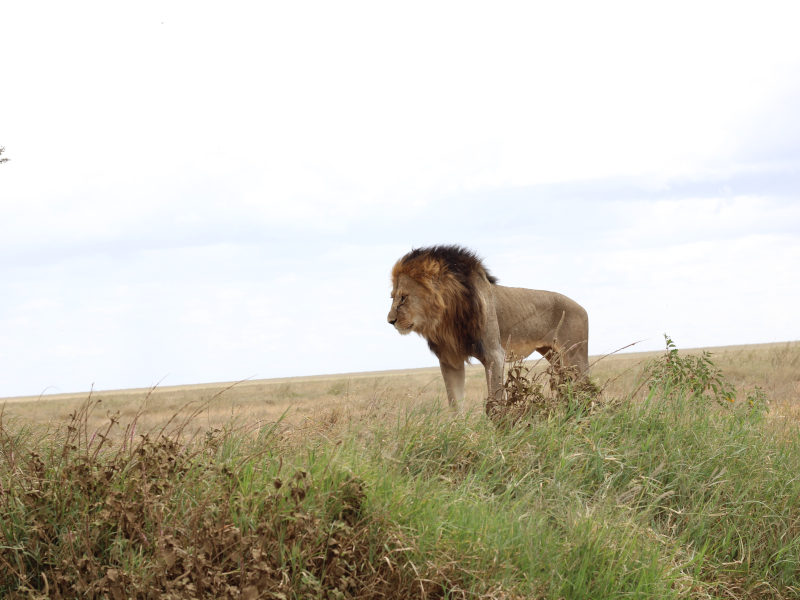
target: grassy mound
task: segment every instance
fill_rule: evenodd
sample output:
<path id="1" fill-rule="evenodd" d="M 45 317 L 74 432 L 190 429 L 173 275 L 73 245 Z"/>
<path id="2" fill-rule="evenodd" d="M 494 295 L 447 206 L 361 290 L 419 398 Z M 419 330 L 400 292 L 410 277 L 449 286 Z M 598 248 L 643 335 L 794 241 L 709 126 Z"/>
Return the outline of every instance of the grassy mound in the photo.
<path id="1" fill-rule="evenodd" d="M 760 391 L 731 402 L 733 392 L 709 358 L 685 360 L 670 348 L 648 371 L 644 399 L 587 404 L 585 394 L 568 394 L 561 406 L 517 415 L 512 426 L 497 427 L 479 414 L 458 417 L 430 408 L 407 410 L 394 419 L 350 420 L 323 434 L 287 438 L 274 427 L 255 432 L 211 431 L 202 439 L 186 440 L 180 425 L 143 436 L 123 435 L 113 440 L 84 426 L 89 405 L 65 428 L 47 434 L 0 424 L 0 594 L 4 597 L 183 598 L 800 598 L 800 439 L 794 424 L 778 426 L 767 417 Z"/>

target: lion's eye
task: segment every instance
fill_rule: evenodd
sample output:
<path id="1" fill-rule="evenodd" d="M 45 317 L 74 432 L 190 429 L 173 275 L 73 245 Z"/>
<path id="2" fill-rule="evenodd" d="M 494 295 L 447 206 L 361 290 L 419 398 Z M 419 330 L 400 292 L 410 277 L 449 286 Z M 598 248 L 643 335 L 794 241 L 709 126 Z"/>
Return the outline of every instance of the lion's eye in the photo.
<path id="1" fill-rule="evenodd" d="M 400 300 L 400 304 L 406 303 L 405 302 L 407 298 L 407 295 L 401 295 Z"/>

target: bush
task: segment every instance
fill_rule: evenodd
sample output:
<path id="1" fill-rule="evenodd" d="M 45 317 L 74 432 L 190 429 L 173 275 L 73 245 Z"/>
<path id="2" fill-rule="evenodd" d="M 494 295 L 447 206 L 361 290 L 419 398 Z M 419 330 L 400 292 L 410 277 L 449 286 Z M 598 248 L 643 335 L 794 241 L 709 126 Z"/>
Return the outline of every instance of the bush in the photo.
<path id="1" fill-rule="evenodd" d="M 36 442 L 30 432 L 13 432 L 0 421 L 0 596 L 14 598 L 282 598 L 419 597 L 441 585 L 413 568 L 406 558 L 407 541 L 380 516 L 366 511 L 364 481 L 332 468 L 315 478 L 304 468 L 285 465 L 282 458 L 271 456 L 269 438 L 265 449 L 239 433 L 210 432 L 203 441 L 187 442 L 181 438 L 181 428 L 143 435 L 132 445 L 132 429 L 115 448 L 105 432 L 89 436 L 84 426 L 91 401 L 75 414 L 67 427 Z"/>
<path id="2" fill-rule="evenodd" d="M 732 385 L 726 381 L 720 369 L 714 364 L 708 351 L 703 351 L 699 356 L 695 355 L 680 356 L 678 349 L 671 338 L 665 333 L 666 352 L 663 356 L 653 360 L 645 367 L 645 372 L 648 379 L 648 387 L 650 391 L 660 390 L 666 392 L 673 390 L 687 390 L 695 400 L 712 399 L 721 405 L 734 402 L 736 398 L 736 392 Z"/>

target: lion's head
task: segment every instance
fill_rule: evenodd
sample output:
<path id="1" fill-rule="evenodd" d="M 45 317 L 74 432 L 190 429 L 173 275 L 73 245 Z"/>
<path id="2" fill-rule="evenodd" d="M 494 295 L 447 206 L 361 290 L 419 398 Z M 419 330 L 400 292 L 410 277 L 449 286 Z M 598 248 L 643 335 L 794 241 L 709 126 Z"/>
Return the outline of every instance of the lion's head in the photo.
<path id="1" fill-rule="evenodd" d="M 431 350 L 442 360 L 454 366 L 460 365 L 470 356 L 481 357 L 482 351 L 480 341 L 485 319 L 485 308 L 477 288 L 479 281 L 497 282 L 475 254 L 458 246 L 435 246 L 413 250 L 397 261 L 392 270 L 392 304 L 387 319 L 403 335 L 414 331 L 426 339 Z"/>

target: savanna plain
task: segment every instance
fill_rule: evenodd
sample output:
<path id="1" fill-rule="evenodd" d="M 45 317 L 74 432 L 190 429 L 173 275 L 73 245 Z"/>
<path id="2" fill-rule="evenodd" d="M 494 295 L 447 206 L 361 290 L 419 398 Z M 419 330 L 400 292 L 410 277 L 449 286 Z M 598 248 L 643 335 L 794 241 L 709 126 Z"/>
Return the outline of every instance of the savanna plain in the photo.
<path id="1" fill-rule="evenodd" d="M 592 392 L 550 382 L 544 362 L 524 363 L 506 383 L 518 401 L 512 418 L 488 419 L 482 410 L 486 382 L 480 365 L 467 368 L 467 401 L 459 412 L 449 410 L 438 369 L 428 369 L 4 399 L 0 419 L 0 598 L 565 598 L 800 598 L 800 342 L 679 351 L 669 340 L 665 351 L 593 357 Z"/>

